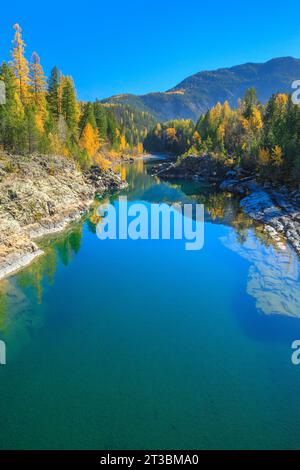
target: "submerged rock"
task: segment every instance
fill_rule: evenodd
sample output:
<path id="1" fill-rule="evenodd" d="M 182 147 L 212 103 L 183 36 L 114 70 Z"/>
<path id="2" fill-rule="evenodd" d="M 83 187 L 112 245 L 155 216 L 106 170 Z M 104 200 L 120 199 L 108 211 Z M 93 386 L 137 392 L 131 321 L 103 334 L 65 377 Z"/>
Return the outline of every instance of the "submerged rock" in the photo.
<path id="1" fill-rule="evenodd" d="M 267 315 L 283 315 L 298 318 L 300 317 L 300 284 L 299 261 L 295 252 L 288 246 L 282 251 L 271 245 L 267 246 L 261 243 L 253 233 L 248 232 L 247 237 L 242 243 L 237 239 L 237 235 L 232 231 L 230 234 L 221 238 L 224 245 L 248 261 L 251 265 L 248 272 L 247 291 L 256 301 L 256 307 L 263 313 Z M 266 226 L 266 229 L 271 233 L 273 228 Z"/>

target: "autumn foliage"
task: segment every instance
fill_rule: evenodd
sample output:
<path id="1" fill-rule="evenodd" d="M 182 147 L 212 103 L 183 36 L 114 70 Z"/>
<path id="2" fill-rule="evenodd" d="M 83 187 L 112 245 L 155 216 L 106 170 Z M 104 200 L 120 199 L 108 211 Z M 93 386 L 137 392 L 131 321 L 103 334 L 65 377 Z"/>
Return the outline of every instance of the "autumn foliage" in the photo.
<path id="1" fill-rule="evenodd" d="M 52 69 L 49 79 L 46 78 L 39 55 L 33 51 L 29 62 L 26 57 L 26 46 L 22 36 L 22 29 L 17 23 L 14 27 L 14 36 L 11 53 L 12 60 L 8 64 L 3 62 L 0 68 L 0 80 L 4 81 L 6 88 L 6 103 L 0 106 L 0 148 L 17 153 L 25 153 L 40 152 L 48 154 L 59 154 L 76 159 L 81 166 L 85 166 L 99 162 L 106 165 L 108 160 L 102 155 L 118 156 L 121 154 L 143 152 L 143 142 L 150 128 L 154 125 L 155 121 L 151 116 L 144 112 L 137 111 L 127 106 L 121 105 L 106 105 L 99 102 L 91 103 L 85 103 L 78 101 L 76 90 L 72 77 L 63 75 L 56 66 Z"/>
<path id="2" fill-rule="evenodd" d="M 190 121 L 178 120 L 162 124 L 158 124 L 148 136 L 144 144 L 147 151 L 166 151 L 181 155 L 208 155 L 224 161 L 225 164 L 240 165 L 249 170 L 258 173 L 261 178 L 285 181 L 298 181 L 300 174 L 300 142 L 298 129 L 300 129 L 300 107 L 293 104 L 290 96 L 281 93 L 273 96 L 266 105 L 262 105 L 257 99 L 255 90 L 250 88 L 235 109 L 231 109 L 227 101 L 223 104 L 219 103 L 200 117 L 196 125 Z"/>

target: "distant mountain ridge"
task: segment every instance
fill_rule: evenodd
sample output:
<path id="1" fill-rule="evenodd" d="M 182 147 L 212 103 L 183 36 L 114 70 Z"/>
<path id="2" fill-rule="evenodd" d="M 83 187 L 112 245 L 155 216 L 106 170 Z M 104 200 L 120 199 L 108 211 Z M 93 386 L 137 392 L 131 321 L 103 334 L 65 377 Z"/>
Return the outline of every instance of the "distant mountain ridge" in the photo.
<path id="1" fill-rule="evenodd" d="M 294 80 L 300 80 L 300 60 L 292 57 L 276 58 L 264 63 L 248 63 L 227 68 L 223 68 L 213 71 L 202 71 L 185 79 L 173 88 L 164 92 L 151 93 L 143 95 L 124 94 L 107 98 L 102 102 L 111 103 L 126 104 L 151 114 L 160 121 L 181 118 L 197 120 L 199 116 L 218 102 L 228 100 L 232 108 L 236 106 L 239 98 L 243 97 L 246 90 L 251 87 L 256 87 L 258 97 L 261 102 L 266 102 L 273 93 L 281 92 L 288 93 L 292 91 L 291 85 Z"/>

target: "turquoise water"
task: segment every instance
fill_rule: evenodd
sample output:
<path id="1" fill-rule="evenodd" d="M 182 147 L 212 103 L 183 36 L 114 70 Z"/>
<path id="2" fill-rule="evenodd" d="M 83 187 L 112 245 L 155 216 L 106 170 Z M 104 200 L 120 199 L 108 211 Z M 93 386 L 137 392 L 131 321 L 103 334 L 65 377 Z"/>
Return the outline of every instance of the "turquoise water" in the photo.
<path id="1" fill-rule="evenodd" d="M 95 233 L 97 218 L 96 209 L 85 219 L 62 234 L 40 241 L 46 254 L 16 276 L 0 283 L 0 338 L 7 344 L 7 364 L 0 367 L 0 448 L 10 449 L 254 449 L 268 448 L 291 449 L 300 447 L 300 368 L 291 364 L 291 343 L 300 337 L 300 288 L 298 259 L 290 249 L 280 253 L 240 212 L 237 201 L 201 184 L 181 182 L 164 183 L 151 176 L 152 161 L 138 160 L 135 164 L 122 167 L 122 173 L 130 185 L 125 193 L 130 201 L 159 202 L 203 202 L 206 208 L 205 243 L 201 251 L 185 251 L 183 241 L 99 240 Z"/>

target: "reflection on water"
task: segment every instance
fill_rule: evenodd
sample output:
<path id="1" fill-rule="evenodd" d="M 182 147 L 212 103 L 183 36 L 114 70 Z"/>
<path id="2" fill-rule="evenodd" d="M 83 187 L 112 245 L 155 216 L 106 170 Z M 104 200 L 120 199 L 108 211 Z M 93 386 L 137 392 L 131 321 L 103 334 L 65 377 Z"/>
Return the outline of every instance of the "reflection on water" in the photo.
<path id="1" fill-rule="evenodd" d="M 197 203 L 205 205 L 206 222 L 225 225 L 233 228 L 226 237 L 222 237 L 222 244 L 250 263 L 247 285 L 247 292 L 256 299 L 257 308 L 265 314 L 274 314 L 300 317 L 300 300 L 299 261 L 297 256 L 289 246 L 283 253 L 277 249 L 259 226 L 254 226 L 252 221 L 241 210 L 238 200 L 228 194 L 216 191 L 209 184 L 183 181 L 166 182 L 151 174 L 152 160 L 137 159 L 134 164 L 123 164 L 118 169 L 123 179 L 127 180 L 129 187 L 125 192 L 129 201 L 140 200 L 148 202 L 181 203 Z M 42 325 L 41 309 L 37 315 L 35 309 L 43 304 L 43 292 L 55 282 L 55 275 L 58 264 L 68 266 L 81 248 L 83 221 L 74 225 L 64 232 L 41 241 L 40 245 L 46 254 L 39 258 L 15 277 L 0 283 L 0 329 L 1 337 L 17 336 L 19 340 L 14 344 L 25 342 L 30 328 L 37 328 Z M 96 226 L 102 220 L 97 211 L 99 204 L 103 204 L 103 200 L 96 200 L 89 214 L 84 220 L 89 231 L 96 235 Z M 28 300 L 28 291 L 33 291 L 36 299 L 36 305 Z M 120 196 L 114 195 L 110 199 L 106 198 L 105 202 L 116 200 Z"/>
<path id="2" fill-rule="evenodd" d="M 2 430 L 0 448 L 73 448 L 77 449 L 184 448 L 298 448 L 300 415 L 299 402 L 300 378 L 299 369 L 291 365 L 291 341 L 300 337 L 299 306 L 299 262 L 292 250 L 278 251 L 262 230 L 242 213 L 237 199 L 204 184 L 181 181 L 164 182 L 152 176 L 152 163 L 141 160 L 118 169 L 130 184 L 125 193 L 130 201 L 177 203 L 203 203 L 206 209 L 206 241 L 202 251 L 186 252 L 178 241 L 98 241 L 95 228 L 101 220 L 96 208 L 104 201 L 98 200 L 83 220 L 62 233 L 40 241 L 45 254 L 17 275 L 0 283 L 0 338 L 7 343 L 7 365 L 0 368 L 0 418 Z M 104 202 L 118 201 L 117 194 Z"/>
<path id="3" fill-rule="evenodd" d="M 57 267 L 60 262 L 63 266 L 68 266 L 74 256 L 79 252 L 81 243 L 82 233 L 82 223 L 77 223 L 62 233 L 46 238 L 39 243 L 45 254 L 34 261 L 30 266 L 23 270 L 15 277 L 4 280 L 0 283 L 0 330 L 1 338 L 13 345 L 14 351 L 10 350 L 11 355 L 15 352 L 20 350 L 30 339 L 30 331 L 40 328 L 43 324 L 43 293 L 50 286 L 54 284 Z M 34 297 L 35 301 L 31 302 Z"/>
<path id="4" fill-rule="evenodd" d="M 278 251 L 272 246 L 267 246 L 260 241 L 255 235 L 253 231 L 249 230 L 246 237 L 242 241 L 238 240 L 236 233 L 232 232 L 226 237 L 221 238 L 224 245 L 245 259 L 250 263 L 249 273 L 247 283 L 247 292 L 256 299 L 256 306 L 265 314 L 272 314 L 285 315 L 293 317 L 300 317 L 300 298 L 299 259 L 295 252 L 288 245 L 285 251 Z"/>
<path id="5" fill-rule="evenodd" d="M 156 177 L 151 177 L 151 166 L 140 160 L 137 166 L 128 166 L 123 168 L 123 177 L 128 178 L 130 187 L 134 189 L 133 199 L 137 198 L 151 202 L 166 202 L 195 203 L 204 204 L 206 212 L 206 221 L 231 226 L 234 230 L 221 239 L 225 247 L 233 251 L 250 263 L 247 285 L 247 292 L 256 299 L 256 307 L 265 314 L 287 315 L 293 317 L 300 317 L 300 293 L 299 270 L 299 258 L 292 248 L 286 244 L 285 250 L 280 250 L 276 244 L 264 231 L 262 227 L 245 215 L 241 209 L 238 199 L 227 193 L 215 191 L 213 187 L 205 183 L 181 181 L 162 182 Z"/>

